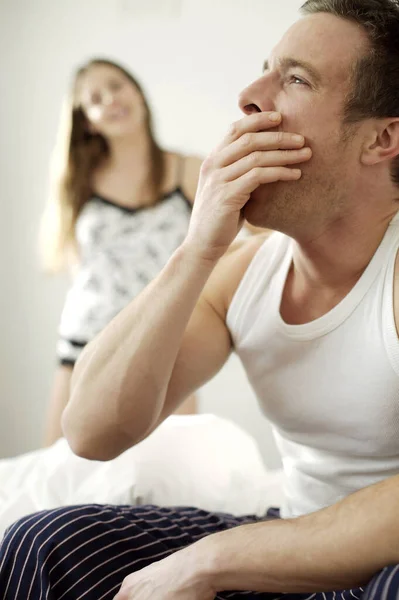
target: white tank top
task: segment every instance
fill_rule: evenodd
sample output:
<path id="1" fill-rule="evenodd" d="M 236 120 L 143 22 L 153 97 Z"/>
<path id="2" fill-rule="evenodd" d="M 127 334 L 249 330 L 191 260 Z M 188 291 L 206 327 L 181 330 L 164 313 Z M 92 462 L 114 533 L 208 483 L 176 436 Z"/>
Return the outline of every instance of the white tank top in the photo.
<path id="1" fill-rule="evenodd" d="M 280 315 L 281 298 L 288 271 L 292 263 L 293 241 L 283 234 L 275 233 L 262 246 L 255 256 L 241 282 L 228 311 L 227 321 L 235 347 L 266 416 L 271 421 L 277 445 L 281 453 L 285 476 L 285 504 L 282 508 L 282 517 L 293 517 L 312 512 L 334 503 L 352 492 L 399 473 L 399 344 L 393 312 L 393 280 L 395 260 L 399 245 L 399 214 L 391 223 L 382 242 L 363 275 L 349 294 L 329 313 L 314 321 L 303 325 L 287 325 Z"/>

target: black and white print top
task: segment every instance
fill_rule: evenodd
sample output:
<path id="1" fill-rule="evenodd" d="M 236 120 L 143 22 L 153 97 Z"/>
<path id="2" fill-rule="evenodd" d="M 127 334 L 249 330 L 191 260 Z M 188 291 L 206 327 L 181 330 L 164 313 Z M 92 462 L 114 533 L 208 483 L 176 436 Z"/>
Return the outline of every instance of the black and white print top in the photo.
<path id="1" fill-rule="evenodd" d="M 76 234 L 80 255 L 80 263 L 67 296 L 60 323 L 57 355 L 61 364 L 73 365 L 85 345 L 95 337 L 161 270 L 186 236 L 191 214 L 191 205 L 179 186 L 172 192 L 166 195 L 155 206 L 135 209 L 126 208 L 97 195 L 92 197 L 83 208 L 76 225 Z"/>

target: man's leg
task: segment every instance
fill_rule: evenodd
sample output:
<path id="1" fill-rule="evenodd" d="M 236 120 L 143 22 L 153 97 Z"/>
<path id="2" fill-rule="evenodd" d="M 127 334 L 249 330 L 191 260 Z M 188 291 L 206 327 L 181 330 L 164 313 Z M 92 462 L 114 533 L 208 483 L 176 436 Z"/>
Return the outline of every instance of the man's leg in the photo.
<path id="1" fill-rule="evenodd" d="M 193 508 L 162 508 L 151 506 L 134 507 L 130 506 L 89 505 L 68 507 L 41 512 L 23 518 L 9 528 L 0 547 L 0 587 L 2 600 L 112 600 L 126 576 L 210 534 L 243 524 L 257 522 L 257 518 L 253 516 L 237 518 L 230 515 L 208 512 Z M 376 575 L 365 588 L 313 594 L 273 594 L 241 592 L 226 592 L 218 594 L 217 599 L 236 600 L 354 600 L 399 600 L 399 566 L 388 568 Z"/>
<path id="2" fill-rule="evenodd" d="M 21 519 L 9 528 L 0 547 L 0 587 L 2 600 L 91 600 L 112 600 L 126 576 L 198 540 L 206 535 L 245 523 L 256 522 L 256 517 L 235 518 L 229 515 L 211 513 L 193 508 L 160 508 L 152 506 L 133 506 L 88 505 L 67 507 L 37 513 Z"/>
<path id="3" fill-rule="evenodd" d="M 399 600 L 399 565 L 388 567 L 376 575 L 366 588 L 364 596 L 362 600 Z"/>

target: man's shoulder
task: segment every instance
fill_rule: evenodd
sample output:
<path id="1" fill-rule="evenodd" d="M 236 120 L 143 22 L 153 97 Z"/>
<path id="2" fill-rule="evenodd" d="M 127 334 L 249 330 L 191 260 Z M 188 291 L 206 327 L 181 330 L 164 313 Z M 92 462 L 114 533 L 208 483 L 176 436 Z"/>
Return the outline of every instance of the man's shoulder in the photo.
<path id="1" fill-rule="evenodd" d="M 224 264 L 220 263 L 219 267 L 225 269 L 227 267 L 241 279 L 253 258 L 263 244 L 273 233 L 271 230 L 263 230 L 262 232 L 255 235 L 234 241 L 223 258 Z"/>

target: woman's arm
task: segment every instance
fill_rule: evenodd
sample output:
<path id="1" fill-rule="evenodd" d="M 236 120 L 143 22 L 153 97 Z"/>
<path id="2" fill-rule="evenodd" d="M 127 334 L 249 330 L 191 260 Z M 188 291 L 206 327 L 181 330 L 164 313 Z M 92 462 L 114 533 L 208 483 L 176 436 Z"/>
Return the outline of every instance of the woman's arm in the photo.
<path id="1" fill-rule="evenodd" d="M 202 165 L 203 159 L 195 156 L 184 156 L 180 158 L 183 162 L 181 169 L 181 180 L 180 184 L 183 192 L 191 204 L 193 204 L 196 195 L 201 165 Z"/>

